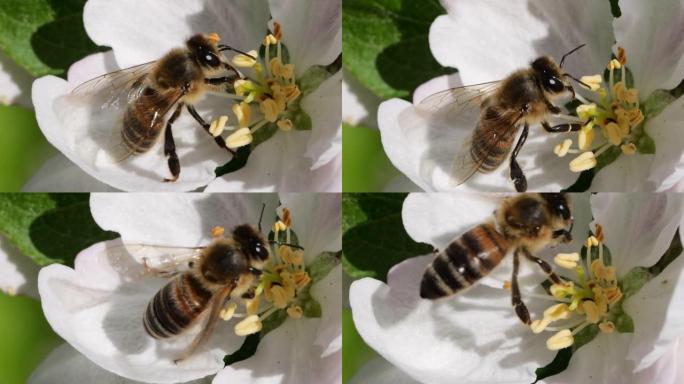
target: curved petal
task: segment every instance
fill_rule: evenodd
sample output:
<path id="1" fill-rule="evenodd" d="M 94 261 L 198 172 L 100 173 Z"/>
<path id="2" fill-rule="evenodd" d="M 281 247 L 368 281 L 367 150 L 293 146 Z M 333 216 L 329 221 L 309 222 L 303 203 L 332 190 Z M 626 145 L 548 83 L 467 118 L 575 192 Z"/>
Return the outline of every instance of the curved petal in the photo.
<path id="1" fill-rule="evenodd" d="M 242 50 L 251 50 L 260 43 L 269 18 L 268 6 L 265 0 L 239 0 L 228 2 L 217 0 L 183 0 L 138 2 L 134 0 L 125 0 L 114 3 L 104 0 L 96 0 L 87 2 L 84 12 L 85 28 L 91 39 L 99 45 L 113 47 L 118 64 L 123 68 L 155 60 L 174 47 L 182 47 L 185 40 L 195 33 L 219 33 L 224 43 Z"/>
<path id="2" fill-rule="evenodd" d="M 30 94 L 33 77 L 2 52 L 0 50 L 0 104 L 13 104 L 20 105 L 27 108 L 33 108 Z"/>
<path id="3" fill-rule="evenodd" d="M 679 225 L 684 208 L 684 197 L 678 194 L 639 194 L 635 193 L 627 194 L 618 193 L 614 194 L 603 193 L 591 196 L 591 203 L 594 220 L 592 227 L 597 223 L 601 224 L 603 228 L 605 243 L 611 251 L 612 259 L 618 276 L 622 276 L 634 267 L 638 266 L 649 267 L 655 264 L 668 248 Z"/>
<path id="4" fill-rule="evenodd" d="M 613 21 L 616 40 L 616 45 L 625 48 L 629 66 L 634 76 L 635 86 L 639 91 L 642 98 L 646 98 L 656 89 L 671 89 L 678 85 L 684 77 L 684 43 L 681 37 L 683 32 L 682 25 L 684 18 L 684 5 L 681 0 L 668 0 L 659 2 L 658 7 L 652 7 L 640 0 L 620 0 L 621 16 Z"/>
<path id="5" fill-rule="evenodd" d="M 432 255 L 407 260 L 397 266 L 390 272 L 388 286 L 377 280 L 366 278 L 353 282 L 350 291 L 350 302 L 356 327 L 366 342 L 392 364 L 420 382 L 441 383 L 465 382 L 470 383 L 528 383 L 533 381 L 535 368 L 548 362 L 549 354 L 545 347 L 544 336 L 532 334 L 527 328 L 521 325 L 510 308 L 510 297 L 508 292 L 481 284 L 474 286 L 464 295 L 439 301 L 420 300 L 418 296 L 420 278 Z"/>
<path id="6" fill-rule="evenodd" d="M 404 373 L 400 370 L 381 357 L 376 357 L 359 369 L 349 382 L 351 384 L 362 384 L 366 383 L 383 384 L 418 384 L 420 383 Z"/>
<path id="7" fill-rule="evenodd" d="M 379 124 L 383 146 L 388 156 L 394 165 L 420 187 L 427 191 L 466 190 L 495 192 L 515 190 L 509 176 L 509 167 L 506 161 L 497 169 L 490 173 L 476 173 L 462 185 L 454 186 L 451 180 L 453 160 L 462 144 L 470 139 L 480 112 L 472 108 L 466 112 L 456 114 L 447 112 L 430 114 L 402 100 L 392 99 L 381 104 L 378 113 Z M 557 157 L 553 152 L 554 144 L 562 142 L 563 138 L 550 135 L 537 126 L 531 128 L 528 138 L 517 159 L 527 178 L 528 191 L 543 191 L 556 192 L 572 184 L 578 175 L 569 170 L 568 161 Z"/>
<path id="8" fill-rule="evenodd" d="M 314 91 L 303 98 L 301 106 L 303 110 L 307 112 L 311 118 L 312 122 L 312 131 L 308 141 L 305 156 L 311 159 L 313 163 L 312 168 L 314 170 L 331 161 L 341 150 L 342 131 L 341 130 L 341 94 L 342 72 L 338 71 L 337 73 L 326 80 Z"/>
<path id="9" fill-rule="evenodd" d="M 327 65 L 331 63 L 341 54 L 342 46 L 341 19 L 341 0 L 318 1 L 314 0 L 269 0 L 270 7 L 273 20 L 281 24 L 283 32 L 283 40 L 290 52 L 291 62 L 295 64 L 295 70 L 298 77 L 313 65 Z"/>
<path id="10" fill-rule="evenodd" d="M 90 204 L 93 217 L 101 228 L 118 232 L 125 243 L 137 243 L 181 247 L 194 247 L 211 242 L 211 229 L 216 226 L 221 226 L 228 230 L 237 225 L 247 223 L 256 225 L 263 203 L 267 204 L 264 212 L 275 212 L 277 201 L 276 195 L 216 194 L 92 194 Z M 267 228 L 271 226 L 270 217 L 267 213 L 266 218 L 262 225 Z"/>
<path id="11" fill-rule="evenodd" d="M 252 153 L 246 166 L 239 170 L 216 179 L 206 188 L 205 192 L 221 192 L 244 191 L 267 192 L 322 192 L 338 186 L 341 182 L 341 174 L 340 169 L 329 169 L 338 167 L 335 158 L 328 164 L 330 168 L 323 167 L 312 171 L 313 164 L 304 154 L 311 132 L 293 130 L 289 132 L 277 132 L 272 138 L 256 147 Z"/>
<path id="12" fill-rule="evenodd" d="M 301 244 L 306 250 L 307 263 L 323 252 L 335 252 L 342 249 L 341 230 L 341 194 L 305 194 L 280 194 L 282 206 L 287 208 L 291 211 L 293 229 L 297 234 Z"/>
<path id="13" fill-rule="evenodd" d="M 338 266 L 331 270 L 325 278 L 315 284 L 311 289 L 311 294 L 322 306 L 323 311 L 321 321 L 321 325 L 317 331 L 316 337 L 314 344 L 324 348 L 322 356 L 326 357 L 341 351 L 342 346 L 342 268 L 339 264 Z"/>
<path id="14" fill-rule="evenodd" d="M 63 155 L 59 154 L 46 161 L 43 165 L 21 189 L 25 192 L 113 192 L 117 190 L 101 182 L 89 175 Z"/>
<path id="15" fill-rule="evenodd" d="M 632 156 L 621 155 L 613 162 L 598 171 L 595 176 L 589 189 L 591 192 L 625 192 L 656 191 L 656 185 L 652 182 L 648 180 L 650 176 L 650 169 L 654 162 L 654 155 L 648 155 L 636 154 Z"/>
<path id="16" fill-rule="evenodd" d="M 684 139 L 681 134 L 680 124 L 684 119 L 684 97 L 680 97 L 665 108 L 661 113 L 654 117 L 649 119 L 645 129 L 652 137 L 655 142 L 656 148 L 656 153 L 649 171 L 648 180 L 655 185 L 655 190 L 660 192 L 668 189 L 684 178 L 684 144 Z M 635 180 L 639 180 L 637 175 L 630 175 L 630 179 Z"/>
<path id="17" fill-rule="evenodd" d="M 344 123 L 355 125 L 362 125 L 371 128 L 377 128 L 377 121 L 376 112 L 381 100 L 381 99 L 364 86 L 347 71 L 343 69 L 342 96 L 342 119 Z"/>
<path id="18" fill-rule="evenodd" d="M 25 256 L 8 241 L 4 236 L 0 236 L 0 290 L 10 295 L 23 294 L 31 297 L 38 298 L 37 283 L 37 278 L 40 267 L 29 258 Z"/>
<path id="19" fill-rule="evenodd" d="M 403 174 L 399 174 L 388 182 L 385 186 L 382 192 L 404 192 L 402 193 L 411 192 L 420 192 L 421 190 L 417 185 L 413 183 L 410 179 Z"/>
<path id="20" fill-rule="evenodd" d="M 504 78 L 514 70 L 528 66 L 531 61 L 540 56 L 547 55 L 558 59 L 565 53 L 583 43 L 589 44 L 584 50 L 577 53 L 567 61 L 567 69 L 570 73 L 582 75 L 599 73 L 610 58 L 610 49 L 614 41 L 611 22 L 612 18 L 608 3 L 587 0 L 568 2 L 539 2 L 516 0 L 503 3 L 494 0 L 476 1 L 443 0 L 449 15 L 438 17 L 430 28 L 430 46 L 434 56 L 441 65 L 458 68 L 464 84 L 475 84 Z"/>
<path id="21" fill-rule="evenodd" d="M 75 260 L 75 269 L 56 264 L 43 268 L 39 274 L 38 285 L 44 313 L 53 330 L 87 358 L 101 367 L 118 375 L 134 380 L 163 383 L 173 383 L 197 379 L 219 371 L 223 366 L 223 356 L 239 347 L 242 341 L 225 322 L 220 322 L 210 340 L 190 357 L 178 364 L 174 363 L 201 329 L 196 326 L 176 338 L 167 340 L 156 340 L 147 335 L 142 324 L 143 313 L 149 301 L 166 281 L 146 275 L 145 268 L 119 240 L 96 244 L 81 252 Z"/>

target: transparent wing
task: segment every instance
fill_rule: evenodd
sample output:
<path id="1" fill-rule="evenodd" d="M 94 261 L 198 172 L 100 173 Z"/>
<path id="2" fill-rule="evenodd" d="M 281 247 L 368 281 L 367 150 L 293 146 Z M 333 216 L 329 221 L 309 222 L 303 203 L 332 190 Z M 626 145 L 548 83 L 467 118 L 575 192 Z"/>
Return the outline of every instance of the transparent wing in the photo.
<path id="1" fill-rule="evenodd" d="M 189 268 L 189 263 L 201 257 L 202 247 L 177 247 L 161 246 L 145 244 L 117 244 L 107 246 L 107 253 L 110 259 L 120 265 L 137 265 L 140 275 L 156 275 L 160 277 L 168 277 L 186 270 Z"/>
<path id="2" fill-rule="evenodd" d="M 156 62 L 156 61 L 146 63 L 116 71 L 94 78 L 83 83 L 78 86 L 71 91 L 72 95 L 102 98 L 104 95 L 108 99 L 113 99 L 118 97 L 122 93 L 126 93 L 127 99 L 132 90 L 132 98 L 139 97 L 140 93 L 139 89 Z"/>
<path id="3" fill-rule="evenodd" d="M 512 143 L 522 118 L 522 113 L 515 111 L 511 112 L 504 112 L 497 118 L 479 122 L 479 126 L 476 132 L 477 138 L 472 137 L 464 142 L 456 153 L 452 164 L 450 184 L 454 186 L 462 184 L 479 171 L 486 172 L 485 162 L 491 167 L 495 159 L 502 161 L 508 157 L 508 153 L 512 147 Z M 473 154 L 473 140 L 477 140 L 479 150 L 483 155 L 476 160 Z M 506 154 L 500 154 L 503 150 Z"/>
<path id="4" fill-rule="evenodd" d="M 418 105 L 419 110 L 429 113 L 445 113 L 451 115 L 456 115 L 464 112 L 469 109 L 475 109 L 479 110 L 482 103 L 498 89 L 501 81 L 490 82 L 453 88 L 442 91 L 431 95 L 420 101 Z"/>

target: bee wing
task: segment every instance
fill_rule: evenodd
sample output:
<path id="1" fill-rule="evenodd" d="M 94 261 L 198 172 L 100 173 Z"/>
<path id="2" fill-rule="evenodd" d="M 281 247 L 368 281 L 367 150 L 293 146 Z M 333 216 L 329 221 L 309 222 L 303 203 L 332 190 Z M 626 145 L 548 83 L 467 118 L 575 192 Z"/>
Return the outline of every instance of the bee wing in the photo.
<path id="1" fill-rule="evenodd" d="M 417 106 L 419 110 L 427 113 L 440 114 L 446 113 L 451 116 L 464 113 L 469 109 L 475 109 L 479 110 L 482 103 L 485 99 L 493 94 L 499 87 L 501 81 L 493 81 L 484 83 L 448 89 L 431 95 L 421 100 Z"/>
<path id="2" fill-rule="evenodd" d="M 156 61 L 150 62 L 108 73 L 89 80 L 81 84 L 72 90 L 70 94 L 90 97 L 95 96 L 100 97 L 105 95 L 109 98 L 117 97 L 122 93 L 128 93 L 136 82 L 146 77 L 153 67 Z M 132 96 L 140 96 L 134 93 Z"/>
<path id="3" fill-rule="evenodd" d="M 505 112 L 497 118 L 489 120 L 485 122 L 480 122 L 480 130 L 478 133 L 478 141 L 479 151 L 485 154 L 479 160 L 475 160 L 471 152 L 473 148 L 473 140 L 472 138 L 464 142 L 455 155 L 452 165 L 450 183 L 454 186 L 460 185 L 466 181 L 478 171 L 481 170 L 486 162 L 494 157 L 498 157 L 497 153 L 499 153 L 504 142 L 511 140 L 511 136 L 502 134 L 501 132 L 514 132 L 518 128 L 522 113 L 514 111 L 512 112 Z M 512 145 L 507 145 L 506 151 L 510 151 Z M 507 154 L 502 157 L 507 158 Z"/>
<path id="4" fill-rule="evenodd" d="M 146 244 L 127 244 L 120 243 L 107 245 L 107 252 L 110 258 L 116 263 L 120 265 L 136 265 L 141 274 L 145 274 L 154 273 L 163 277 L 168 277 L 188 269 L 188 263 L 197 259 L 201 254 L 203 248 L 195 247 L 179 247 L 161 246 Z M 144 264 L 144 268 L 139 267 Z"/>

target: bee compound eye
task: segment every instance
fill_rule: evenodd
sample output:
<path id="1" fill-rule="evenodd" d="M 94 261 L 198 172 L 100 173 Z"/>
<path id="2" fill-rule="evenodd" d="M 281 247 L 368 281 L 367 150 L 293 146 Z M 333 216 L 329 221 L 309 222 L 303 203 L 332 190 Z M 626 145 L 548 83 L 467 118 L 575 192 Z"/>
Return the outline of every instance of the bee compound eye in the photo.
<path id="1" fill-rule="evenodd" d="M 547 81 L 548 89 L 553 92 L 556 93 L 562 92 L 564 90 L 565 86 L 561 80 L 558 77 L 554 76 L 548 76 Z"/>

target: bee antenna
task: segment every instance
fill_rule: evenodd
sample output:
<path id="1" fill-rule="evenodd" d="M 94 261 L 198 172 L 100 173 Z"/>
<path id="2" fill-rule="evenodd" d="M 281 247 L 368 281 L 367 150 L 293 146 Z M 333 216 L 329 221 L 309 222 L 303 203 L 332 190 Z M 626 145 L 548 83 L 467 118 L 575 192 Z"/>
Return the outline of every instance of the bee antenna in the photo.
<path id="1" fill-rule="evenodd" d="M 563 67 L 564 61 L 566 58 L 566 57 L 575 52 L 586 45 L 586 43 L 584 44 L 582 44 L 575 48 L 570 51 L 562 56 L 560 63 L 560 67 L 562 68 Z"/>
<path id="2" fill-rule="evenodd" d="M 229 50 L 242 54 L 251 58 L 255 60 L 257 60 L 257 58 L 248 53 L 245 52 L 232 47 L 227 45 L 221 44 L 222 45 L 218 45 L 218 49 L 220 52 L 224 51 Z"/>
<path id="3" fill-rule="evenodd" d="M 261 210 L 259 219 L 258 224 L 258 229 L 260 233 L 262 231 L 261 224 L 265 208 L 266 203 L 262 203 L 262 208 Z"/>
<path id="4" fill-rule="evenodd" d="M 591 87 L 587 84 L 580 80 L 569 74 L 565 73 L 564 76 L 566 76 L 572 79 L 582 85 L 588 89 L 591 89 Z"/>

